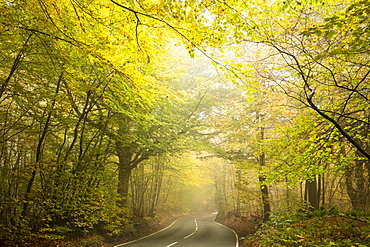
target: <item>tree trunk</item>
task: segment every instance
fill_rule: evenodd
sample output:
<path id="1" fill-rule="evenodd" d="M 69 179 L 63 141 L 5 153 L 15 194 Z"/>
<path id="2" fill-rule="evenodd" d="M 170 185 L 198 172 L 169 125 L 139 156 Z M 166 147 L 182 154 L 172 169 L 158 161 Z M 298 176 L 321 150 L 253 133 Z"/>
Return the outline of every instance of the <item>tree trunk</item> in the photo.
<path id="1" fill-rule="evenodd" d="M 262 203 L 263 205 L 263 221 L 265 222 L 269 220 L 270 212 L 271 214 L 271 209 L 269 195 L 269 191 L 267 186 L 263 184 L 266 180 L 266 176 L 260 174 L 259 179 L 259 180 L 261 184 L 260 186 Z M 262 145 L 264 145 L 264 136 L 265 134 L 264 127 L 261 127 L 260 130 L 261 151 L 261 154 L 259 158 L 259 162 L 261 167 L 264 167 L 266 164 L 266 158 L 264 148 Z M 262 118 L 262 117 L 263 116 L 259 117 Z"/>
<path id="2" fill-rule="evenodd" d="M 307 180 L 306 183 L 307 193 L 307 197 L 309 204 L 309 210 L 313 211 L 319 209 L 319 196 L 317 182 L 317 178 L 315 175 L 313 180 Z"/>
<path id="3" fill-rule="evenodd" d="M 355 165 L 347 167 L 346 172 L 345 170 L 347 192 L 350 198 L 353 209 L 368 212 L 370 212 L 370 193 L 369 184 L 370 186 L 369 176 L 368 161 L 364 161 L 358 160 Z"/>
<path id="4" fill-rule="evenodd" d="M 266 179 L 266 177 L 264 176 L 259 176 L 259 180 L 262 185 L 260 186 L 262 203 L 263 205 L 263 221 L 265 222 L 269 220 L 270 212 L 271 214 L 271 209 L 269 197 L 269 191 L 267 186 L 263 184 Z"/>
<path id="5" fill-rule="evenodd" d="M 157 159 L 154 164 L 153 170 L 154 174 L 152 182 L 152 192 L 150 196 L 149 209 L 149 216 L 153 217 L 155 214 L 160 194 L 161 194 L 162 189 L 163 171 L 162 172 L 163 166 L 162 161 L 161 159 Z"/>
<path id="6" fill-rule="evenodd" d="M 131 167 L 131 161 L 133 154 L 129 151 L 127 147 L 124 146 L 121 141 L 117 141 L 116 144 L 116 150 L 119 161 L 118 164 L 118 183 L 117 192 L 119 195 L 119 200 L 118 202 L 121 207 L 127 207 L 128 200 L 129 182 L 130 177 L 132 168 Z"/>
<path id="7" fill-rule="evenodd" d="M 116 143 L 116 153 L 118 157 L 119 162 L 118 163 L 118 183 L 117 192 L 120 198 L 118 202 L 121 207 L 128 207 L 129 183 L 130 178 L 132 170 L 136 168 L 140 162 L 149 158 L 150 154 L 148 153 L 142 154 L 134 153 L 138 151 L 134 144 L 128 145 L 123 144 L 119 139 Z"/>

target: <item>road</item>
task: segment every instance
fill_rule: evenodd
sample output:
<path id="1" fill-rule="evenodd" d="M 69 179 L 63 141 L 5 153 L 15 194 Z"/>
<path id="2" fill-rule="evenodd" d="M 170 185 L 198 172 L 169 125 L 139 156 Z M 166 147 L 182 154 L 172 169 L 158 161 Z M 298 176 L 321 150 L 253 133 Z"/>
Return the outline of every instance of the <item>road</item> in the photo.
<path id="1" fill-rule="evenodd" d="M 215 222 L 214 221 L 215 215 L 199 215 L 197 216 L 185 216 L 178 219 L 168 227 L 158 232 L 138 240 L 117 245 L 114 247 L 238 247 L 237 236 L 235 232 L 230 229 Z"/>

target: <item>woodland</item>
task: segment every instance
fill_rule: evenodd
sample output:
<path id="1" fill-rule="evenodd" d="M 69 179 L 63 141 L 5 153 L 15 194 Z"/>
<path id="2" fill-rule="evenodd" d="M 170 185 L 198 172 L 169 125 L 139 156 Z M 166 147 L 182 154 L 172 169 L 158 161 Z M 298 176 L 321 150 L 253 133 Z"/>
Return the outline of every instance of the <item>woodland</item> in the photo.
<path id="1" fill-rule="evenodd" d="M 167 215 L 218 212 L 217 220 L 236 228 L 244 223 L 254 223 L 253 234 L 239 235 L 241 246 L 252 246 L 369 246 L 370 180 L 370 30 L 370 0 L 93 0 L 0 0 L 0 246 L 111 246 L 108 242 L 137 234 L 139 226 L 159 221 Z"/>

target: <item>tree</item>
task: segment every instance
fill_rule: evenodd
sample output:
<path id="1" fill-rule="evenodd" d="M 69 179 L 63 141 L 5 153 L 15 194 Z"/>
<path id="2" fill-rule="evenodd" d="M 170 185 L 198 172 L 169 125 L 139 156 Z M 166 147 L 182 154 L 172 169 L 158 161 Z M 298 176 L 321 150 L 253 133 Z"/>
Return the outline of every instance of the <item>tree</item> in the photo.
<path id="1" fill-rule="evenodd" d="M 367 1 L 360 1 L 353 3 L 344 1 L 340 3 L 324 2 L 278 1 L 271 4 L 261 2 L 253 3 L 217 2 L 208 7 L 213 18 L 212 22 L 213 28 L 218 27 L 230 30 L 232 25 L 236 23 L 233 34 L 223 37 L 233 42 L 240 42 L 253 46 L 258 50 L 257 44 L 270 48 L 266 54 L 266 60 L 272 62 L 268 67 L 262 68 L 255 67 L 256 74 L 264 74 L 264 78 L 279 86 L 291 98 L 314 111 L 322 118 L 329 122 L 335 130 L 343 136 L 357 153 L 360 159 L 364 159 L 356 167 L 364 167 L 369 157 L 367 144 L 368 134 L 368 101 L 366 96 L 368 71 L 367 64 L 368 21 L 365 17 L 369 5 Z M 238 82 L 243 84 L 243 74 L 249 73 L 250 63 L 237 75 Z M 245 80 L 247 84 L 252 80 Z M 273 61 L 271 57 L 277 57 Z M 357 190 L 359 194 L 363 191 Z M 268 12 L 268 16 L 263 14 Z"/>
<path id="2" fill-rule="evenodd" d="M 115 218 L 119 211 L 123 224 L 128 211 L 118 209 L 110 202 L 115 200 L 117 187 L 111 188 L 116 181 L 113 166 L 114 154 L 118 155 L 121 164 L 131 157 L 130 164 L 145 159 L 149 151 L 153 153 L 153 141 L 138 145 L 148 137 L 148 130 L 156 120 L 151 118 L 151 124 L 146 124 L 153 106 L 162 95 L 168 95 L 164 85 L 152 76 L 153 68 L 160 65 L 159 47 L 153 39 L 144 39 L 145 35 L 153 36 L 153 32 L 141 32 L 140 41 L 137 35 L 135 16 L 125 15 L 110 10 L 115 4 L 107 2 L 93 4 L 82 1 L 75 2 L 61 1 L 18 1 L 13 3 L 1 2 L 1 27 L 4 31 L 1 36 L 1 75 L 4 79 L 0 89 L 1 111 L 1 144 L 2 156 L 1 176 L 5 180 L 1 191 L 2 201 L 1 210 L 3 231 L 4 235 L 21 234 L 31 229 L 44 229 L 42 234 L 63 235 L 67 231 L 85 231 L 104 222 L 105 226 L 118 222 Z M 159 29 L 157 39 L 164 38 L 163 32 Z M 116 147 L 117 153 L 112 152 L 112 147 Z M 13 233 L 12 228 L 19 229 Z M 135 133 L 129 132 L 135 128 Z"/>

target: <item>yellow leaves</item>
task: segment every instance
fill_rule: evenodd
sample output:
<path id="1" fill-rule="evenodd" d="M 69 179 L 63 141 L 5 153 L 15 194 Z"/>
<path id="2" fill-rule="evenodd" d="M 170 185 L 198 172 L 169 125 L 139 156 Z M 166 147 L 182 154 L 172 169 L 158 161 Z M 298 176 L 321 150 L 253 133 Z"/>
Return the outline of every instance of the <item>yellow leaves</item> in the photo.
<path id="1" fill-rule="evenodd" d="M 19 202 L 20 200 L 18 198 L 10 197 L 11 200 L 15 202 Z"/>

